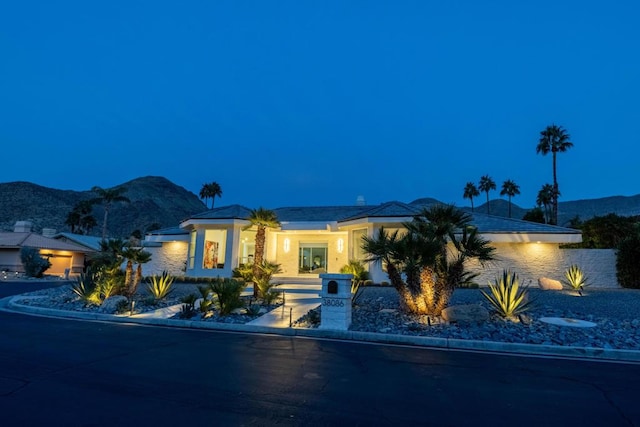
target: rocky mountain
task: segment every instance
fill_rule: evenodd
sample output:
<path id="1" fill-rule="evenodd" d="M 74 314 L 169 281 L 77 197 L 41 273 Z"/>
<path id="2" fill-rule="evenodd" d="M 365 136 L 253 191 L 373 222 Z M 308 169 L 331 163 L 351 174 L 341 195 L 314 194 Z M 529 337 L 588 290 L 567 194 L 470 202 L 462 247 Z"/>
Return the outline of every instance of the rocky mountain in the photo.
<path id="1" fill-rule="evenodd" d="M 162 177 L 149 176 L 135 179 L 117 186 L 125 188 L 124 196 L 130 199 L 131 203 L 115 203 L 109 212 L 108 231 L 109 236 L 128 237 L 133 230 L 144 230 L 154 224 L 164 227 L 172 227 L 191 215 L 207 209 L 203 202 L 193 193 Z M 58 231 L 70 231 L 68 226 L 64 224 L 68 214 L 79 201 L 91 199 L 97 195 L 90 191 L 77 191 L 53 189 L 26 182 L 12 182 L 8 183 L 0 183 L 0 230 L 12 230 L 16 221 L 27 220 L 34 224 L 35 231 L 39 231 L 43 228 L 52 228 Z M 92 214 L 99 224 L 92 230 L 91 234 L 100 235 L 104 211 L 101 205 L 96 205 Z"/>

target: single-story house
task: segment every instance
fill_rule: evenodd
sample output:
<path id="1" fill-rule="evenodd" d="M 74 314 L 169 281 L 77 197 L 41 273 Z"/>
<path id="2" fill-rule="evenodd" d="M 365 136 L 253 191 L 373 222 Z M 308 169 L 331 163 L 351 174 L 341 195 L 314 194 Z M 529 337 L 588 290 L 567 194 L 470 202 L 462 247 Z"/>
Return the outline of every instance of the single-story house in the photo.
<path id="1" fill-rule="evenodd" d="M 301 207 L 287 207 L 273 209 L 282 226 L 266 232 L 265 259 L 281 264 L 282 272 L 273 278 L 280 283 L 320 283 L 319 273 L 336 273 L 351 259 L 364 260 L 366 256 L 361 249 L 362 236 L 374 236 L 381 226 L 390 231 L 403 228 L 402 223 L 409 221 L 426 206 L 407 204 L 395 201 L 373 206 Z M 143 244 L 148 247 L 155 245 L 155 256 L 159 259 L 173 259 L 173 269 L 146 266 L 145 274 L 152 274 L 167 269 L 172 273 L 192 277 L 231 277 L 233 269 L 242 264 L 251 263 L 254 258 L 256 229 L 246 229 L 251 210 L 239 204 L 217 208 L 194 215 L 184 221 L 177 227 L 148 233 Z M 484 285 L 507 268 L 517 272 L 525 282 L 534 282 L 540 277 L 545 276 L 559 279 L 568 266 L 584 261 L 584 250 L 561 249 L 560 244 L 581 242 L 581 231 L 573 229 L 477 213 L 471 213 L 473 223 L 484 237 L 496 248 L 496 260 L 485 266 L 470 264 L 470 268 L 479 273 L 478 283 Z M 608 269 L 602 278 L 597 266 L 587 260 L 582 268 L 600 283 L 615 284 L 615 273 Z M 367 266 L 373 282 L 389 281 L 381 266 L 369 262 Z M 607 263 L 612 263 L 608 254 Z"/>
<path id="2" fill-rule="evenodd" d="M 78 274 L 84 270 L 86 256 L 95 251 L 84 246 L 47 237 L 31 231 L 31 224 L 26 221 L 18 221 L 13 232 L 0 232 L 0 271 L 23 273 L 24 269 L 20 256 L 20 252 L 23 247 L 32 247 L 38 249 L 41 255 L 49 260 L 51 266 L 44 274 L 53 275 Z"/>

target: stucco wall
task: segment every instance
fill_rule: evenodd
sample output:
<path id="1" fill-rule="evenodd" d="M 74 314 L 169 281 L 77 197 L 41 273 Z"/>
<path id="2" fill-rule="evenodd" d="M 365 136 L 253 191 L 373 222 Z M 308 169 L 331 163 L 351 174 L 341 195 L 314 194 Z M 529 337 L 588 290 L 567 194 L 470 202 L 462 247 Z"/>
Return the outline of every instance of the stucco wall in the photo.
<path id="1" fill-rule="evenodd" d="M 302 234 L 277 234 L 277 256 L 276 261 L 281 265 L 282 271 L 281 276 L 298 276 L 299 248 L 300 242 L 307 243 L 327 243 L 327 272 L 332 273 L 338 273 L 341 267 L 348 263 L 348 252 L 346 244 L 348 235 L 345 233 L 340 233 Z M 342 253 L 338 253 L 338 240 L 343 238 L 343 249 Z M 289 252 L 284 252 L 284 239 L 289 238 Z M 315 275 L 303 275 L 311 277 Z"/>
<path id="2" fill-rule="evenodd" d="M 615 265 L 616 257 L 615 250 L 609 249 L 560 249 L 557 244 L 535 243 L 492 243 L 496 250 L 496 259 L 482 268 L 475 263 L 469 263 L 470 269 L 481 273 L 475 281 L 482 286 L 494 281 L 497 276 L 502 274 L 502 269 L 509 269 L 517 273 L 522 282 L 535 286 L 539 277 L 547 277 L 561 281 L 568 266 L 576 264 L 583 269 L 593 287 L 608 288 L 618 288 Z"/>
<path id="3" fill-rule="evenodd" d="M 171 275 L 178 276 L 184 276 L 185 261 L 187 260 L 187 253 L 188 243 L 177 241 L 175 242 L 166 242 L 159 246 L 144 247 L 144 250 L 151 253 L 152 257 L 150 262 L 142 265 L 142 271 L 144 276 L 159 275 L 163 270 L 167 270 Z"/>

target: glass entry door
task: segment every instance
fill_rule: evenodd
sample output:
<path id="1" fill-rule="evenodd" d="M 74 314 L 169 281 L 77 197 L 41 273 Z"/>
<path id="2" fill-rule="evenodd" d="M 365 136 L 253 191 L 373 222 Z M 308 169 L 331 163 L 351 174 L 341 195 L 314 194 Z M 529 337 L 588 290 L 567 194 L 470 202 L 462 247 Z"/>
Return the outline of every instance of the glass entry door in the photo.
<path id="1" fill-rule="evenodd" d="M 301 243 L 299 251 L 299 274 L 317 274 L 326 273 L 327 269 L 327 258 L 328 244 L 324 243 L 317 243 L 307 244 Z"/>

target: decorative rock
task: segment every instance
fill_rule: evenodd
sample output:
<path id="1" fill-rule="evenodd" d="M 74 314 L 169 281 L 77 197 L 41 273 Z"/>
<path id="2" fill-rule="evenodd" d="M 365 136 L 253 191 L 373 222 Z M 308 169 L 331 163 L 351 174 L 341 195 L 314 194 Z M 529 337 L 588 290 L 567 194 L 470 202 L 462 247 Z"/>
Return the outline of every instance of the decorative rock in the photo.
<path id="1" fill-rule="evenodd" d="M 538 283 L 539 287 L 543 290 L 562 290 L 563 288 L 562 283 L 559 281 L 544 277 L 542 277 L 538 279 Z"/>
<path id="2" fill-rule="evenodd" d="M 485 308 L 477 304 L 470 304 L 468 305 L 456 305 L 448 307 L 443 310 L 441 315 L 444 320 L 450 323 L 479 323 L 487 321 L 489 318 L 489 313 Z"/>
<path id="3" fill-rule="evenodd" d="M 120 295 L 116 295 L 105 299 L 100 307 L 100 311 L 104 313 L 115 313 L 117 306 L 122 303 L 122 301 L 126 302 L 129 300 L 124 296 Z"/>

